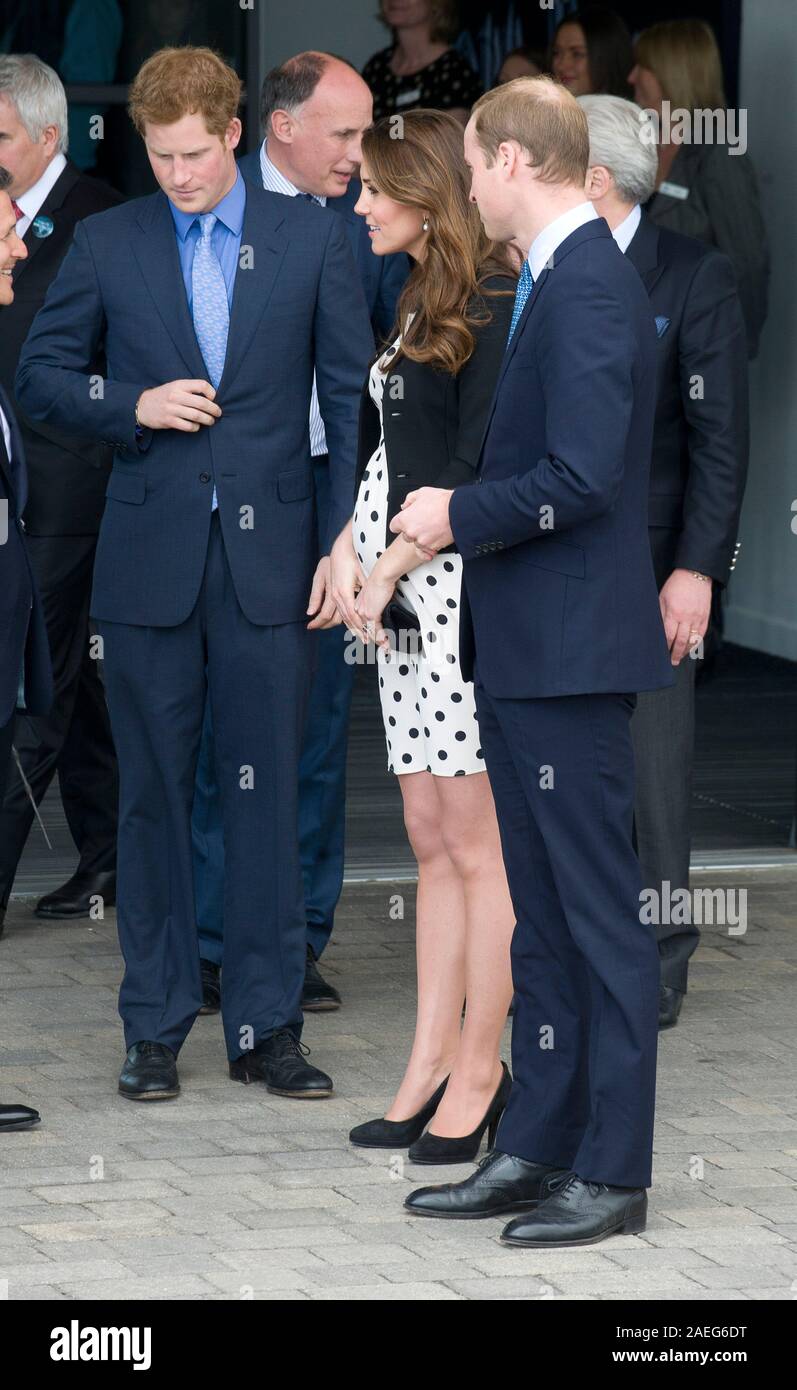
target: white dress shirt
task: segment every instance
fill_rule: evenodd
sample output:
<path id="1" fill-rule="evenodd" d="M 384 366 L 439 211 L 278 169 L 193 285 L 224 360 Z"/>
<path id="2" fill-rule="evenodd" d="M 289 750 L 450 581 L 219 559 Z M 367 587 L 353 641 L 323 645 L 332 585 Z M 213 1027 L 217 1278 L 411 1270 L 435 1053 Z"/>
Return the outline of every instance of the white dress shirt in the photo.
<path id="1" fill-rule="evenodd" d="M 587 200 L 562 214 L 545 227 L 532 244 L 528 257 L 532 278 L 536 281 L 543 270 L 551 261 L 557 248 L 578 228 L 598 216 L 592 203 Z"/>
<path id="2" fill-rule="evenodd" d="M 10 428 L 6 417 L 0 405 L 0 429 L 1 427 L 7 457 L 11 460 L 11 443 Z"/>
<path id="3" fill-rule="evenodd" d="M 621 251 L 625 254 L 639 226 L 641 219 L 641 208 L 637 203 L 625 219 L 614 229 L 612 234 Z"/>
<path id="4" fill-rule="evenodd" d="M 25 215 L 17 221 L 16 229 L 18 236 L 24 237 L 58 179 L 66 167 L 66 157 L 61 153 L 57 153 L 52 159 L 39 180 L 25 193 L 14 200 Z"/>
<path id="5" fill-rule="evenodd" d="M 267 141 L 264 139 L 260 152 L 260 168 L 263 185 L 266 190 L 289 196 L 298 196 L 303 192 L 283 175 L 269 157 L 267 151 Z M 323 422 L 321 415 L 314 374 L 313 381 L 309 425 L 311 456 L 316 457 L 328 453 Z M 325 208 L 327 200 L 325 196 L 312 195 L 315 201 Z"/>

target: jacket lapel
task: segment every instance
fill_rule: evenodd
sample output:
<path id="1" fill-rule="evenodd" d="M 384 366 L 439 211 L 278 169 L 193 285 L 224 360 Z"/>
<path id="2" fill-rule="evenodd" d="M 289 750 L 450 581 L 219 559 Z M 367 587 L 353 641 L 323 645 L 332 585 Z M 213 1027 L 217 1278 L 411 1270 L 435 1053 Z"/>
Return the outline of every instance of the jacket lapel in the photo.
<path id="1" fill-rule="evenodd" d="M 658 254 L 659 232 L 656 226 L 643 211 L 638 228 L 627 248 L 626 255 L 639 274 L 649 295 L 664 272 L 664 265 L 659 262 Z"/>
<path id="2" fill-rule="evenodd" d="M 270 299 L 288 243 L 283 227 L 284 217 L 281 206 L 284 196 L 250 188 L 247 192 L 246 208 L 241 241 L 241 252 L 234 287 L 225 363 L 219 391 L 230 376 L 235 374 L 245 356 Z"/>
<path id="3" fill-rule="evenodd" d="M 57 227 L 57 214 L 62 207 L 67 196 L 81 175 L 75 166 L 68 162 L 66 166 L 56 181 L 36 216 L 50 216 Z M 32 222 L 23 239 L 28 254 L 26 259 L 18 261 L 13 268 L 12 278 L 14 283 L 23 275 L 41 248 L 49 238 L 40 237 L 35 234 Z"/>
<path id="4" fill-rule="evenodd" d="M 160 192 L 143 202 L 137 221 L 138 230 L 131 237 L 132 251 L 148 289 L 154 308 L 186 367 L 188 378 L 206 379 L 207 370 L 197 342 L 185 292 L 174 223 L 166 196 Z"/>

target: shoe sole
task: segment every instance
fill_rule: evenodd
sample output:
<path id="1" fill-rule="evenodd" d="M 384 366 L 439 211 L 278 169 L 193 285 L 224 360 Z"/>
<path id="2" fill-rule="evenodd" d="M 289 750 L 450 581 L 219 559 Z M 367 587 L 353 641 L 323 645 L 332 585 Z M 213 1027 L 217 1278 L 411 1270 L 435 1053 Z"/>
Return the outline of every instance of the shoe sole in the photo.
<path id="1" fill-rule="evenodd" d="M 7 1133 L 21 1131 L 31 1129 L 42 1123 L 40 1117 L 36 1119 L 23 1121 L 12 1125 L 0 1125 L 0 1135 Z"/>
<path id="2" fill-rule="evenodd" d="M 198 1016 L 210 1016 L 220 1014 L 220 1006 L 202 1006 L 198 1012 Z"/>
<path id="3" fill-rule="evenodd" d="M 467 1220 L 485 1219 L 504 1215 L 511 1212 L 518 1212 L 532 1210 L 541 1204 L 541 1198 L 522 1203 L 515 1203 L 486 1211 L 474 1212 L 445 1212 L 413 1207 L 405 1205 L 404 1210 L 410 1214 L 440 1219 Z"/>
<path id="4" fill-rule="evenodd" d="M 471 1164 L 476 1161 L 478 1154 L 478 1150 L 469 1156 L 462 1157 L 416 1158 L 408 1154 L 408 1161 L 414 1166 L 425 1166 L 438 1167 Z"/>
<path id="5" fill-rule="evenodd" d="M 134 1101 L 155 1101 L 172 1099 L 177 1097 L 180 1093 L 180 1087 L 174 1090 L 156 1091 L 152 1091 L 137 1093 L 128 1092 L 119 1087 L 117 1092 L 126 1099 Z"/>
<path id="6" fill-rule="evenodd" d="M 303 1012 L 329 1012 L 338 1010 L 341 1006 L 340 1002 L 330 1001 L 307 1003 L 301 1001 L 301 1008 Z"/>
<path id="7" fill-rule="evenodd" d="M 367 1149 L 372 1149 L 396 1152 L 407 1148 L 409 1144 L 400 1142 L 390 1143 L 386 1142 L 382 1143 L 378 1142 L 371 1142 L 349 1139 L 349 1143 L 354 1147 L 359 1147 Z"/>
<path id="8" fill-rule="evenodd" d="M 304 1091 L 290 1091 L 266 1085 L 266 1088 L 269 1093 L 286 1098 L 305 1099 L 318 1099 L 331 1097 L 334 1093 L 333 1089 L 306 1090 Z"/>
<path id="9" fill-rule="evenodd" d="M 616 1227 L 589 1238 L 578 1240 L 556 1242 L 530 1241 L 503 1236 L 499 1237 L 500 1243 L 509 1246 L 521 1247 L 531 1249 L 560 1249 L 593 1245 L 614 1235 L 631 1234 L 641 1234 L 646 1228 L 646 1219 L 631 1218 Z"/>

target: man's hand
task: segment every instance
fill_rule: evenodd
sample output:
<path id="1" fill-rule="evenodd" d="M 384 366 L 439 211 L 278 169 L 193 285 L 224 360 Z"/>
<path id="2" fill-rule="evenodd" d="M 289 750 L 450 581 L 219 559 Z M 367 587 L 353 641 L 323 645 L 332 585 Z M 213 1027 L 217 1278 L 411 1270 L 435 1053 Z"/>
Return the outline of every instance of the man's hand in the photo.
<path id="1" fill-rule="evenodd" d="M 203 426 L 211 426 L 222 413 L 215 401 L 216 390 L 208 381 L 183 379 L 170 382 L 143 392 L 137 404 L 137 413 L 139 425 L 151 429 L 175 429 L 185 432 L 196 432 Z"/>
<path id="2" fill-rule="evenodd" d="M 428 558 L 454 541 L 449 521 L 449 506 L 453 490 L 424 487 L 408 494 L 402 506 L 401 512 L 390 521 L 390 531 L 401 534 Z"/>
<path id="3" fill-rule="evenodd" d="M 333 627 L 342 621 L 333 598 L 330 581 L 330 556 L 321 556 L 314 577 L 307 610 L 307 615 L 314 615 L 306 627 L 311 630 L 324 629 Z"/>
<path id="4" fill-rule="evenodd" d="M 662 617 L 673 666 L 678 666 L 688 651 L 694 648 L 704 636 L 708 626 L 712 595 L 712 583 L 694 577 L 691 572 L 683 569 L 675 569 L 661 588 L 659 598 Z"/>
<path id="5" fill-rule="evenodd" d="M 358 621 L 354 606 L 356 595 L 365 582 L 365 575 L 354 549 L 350 520 L 336 539 L 330 554 L 330 585 L 333 599 L 341 619 L 351 631 L 358 632 Z"/>

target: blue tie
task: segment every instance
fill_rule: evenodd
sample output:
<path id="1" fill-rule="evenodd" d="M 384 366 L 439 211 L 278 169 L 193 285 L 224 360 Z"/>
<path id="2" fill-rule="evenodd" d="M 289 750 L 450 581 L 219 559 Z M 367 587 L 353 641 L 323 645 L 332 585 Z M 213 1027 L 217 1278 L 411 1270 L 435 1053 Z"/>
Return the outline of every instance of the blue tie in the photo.
<path id="1" fill-rule="evenodd" d="M 524 259 L 523 265 L 517 286 L 513 313 L 507 343 L 509 345 L 526 304 L 532 292 L 534 284 L 528 260 Z"/>
<path id="2" fill-rule="evenodd" d="M 218 219 L 213 213 L 207 213 L 199 216 L 201 234 L 195 249 L 192 270 L 192 305 L 195 333 L 212 385 L 217 389 L 222 376 L 226 354 L 229 325 L 229 307 L 226 285 L 220 262 L 212 244 L 212 233 Z M 212 500 L 212 510 L 218 506 L 215 485 Z"/>

